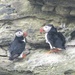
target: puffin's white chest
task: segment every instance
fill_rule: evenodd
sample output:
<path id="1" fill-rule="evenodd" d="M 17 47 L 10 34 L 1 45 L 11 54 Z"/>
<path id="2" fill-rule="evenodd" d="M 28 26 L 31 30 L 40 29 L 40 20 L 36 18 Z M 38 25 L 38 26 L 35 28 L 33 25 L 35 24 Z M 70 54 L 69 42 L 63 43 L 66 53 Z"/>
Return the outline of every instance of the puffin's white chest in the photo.
<path id="1" fill-rule="evenodd" d="M 25 38 L 21 41 L 26 42 Z"/>
<path id="2" fill-rule="evenodd" d="M 50 40 L 49 42 L 47 36 L 48 34 L 49 33 L 45 33 L 45 37 L 46 43 L 48 43 L 50 47 L 51 50 L 53 48 L 50 42 Z"/>
<path id="3" fill-rule="evenodd" d="M 45 37 L 46 43 L 50 43 L 49 42 L 47 37 L 48 33 L 45 33 Z"/>

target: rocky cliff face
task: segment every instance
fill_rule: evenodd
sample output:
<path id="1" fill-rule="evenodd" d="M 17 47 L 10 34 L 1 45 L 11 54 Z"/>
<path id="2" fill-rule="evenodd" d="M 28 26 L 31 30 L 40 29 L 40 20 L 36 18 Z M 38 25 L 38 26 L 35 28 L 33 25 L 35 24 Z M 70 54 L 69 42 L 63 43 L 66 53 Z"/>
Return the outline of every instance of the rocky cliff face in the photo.
<path id="1" fill-rule="evenodd" d="M 20 29 L 27 32 L 28 33 L 27 40 L 28 42 L 26 48 L 27 46 L 30 51 L 30 53 L 26 58 L 26 59 L 15 62 L 12 62 L 8 60 L 8 57 L 2 57 L 0 56 L 0 65 L 1 69 L 5 69 L 4 72 L 2 70 L 1 73 L 6 74 L 7 73 L 8 75 L 8 71 L 9 72 L 11 75 L 13 71 L 13 75 L 17 73 L 19 75 L 23 74 L 30 75 L 70 75 L 75 75 L 75 67 L 74 69 L 75 61 L 75 53 L 74 48 L 75 47 L 71 48 L 70 47 L 60 53 L 54 54 L 47 54 L 46 52 L 48 51 L 49 47 L 45 42 L 44 35 L 42 34 L 40 34 L 39 29 L 43 26 L 47 24 L 53 24 L 58 30 L 62 32 L 66 38 L 67 43 L 70 39 L 70 33 L 75 30 L 75 21 L 74 23 L 75 17 L 75 0 L 12 0 L 0 0 L 0 35 L 1 33 L 0 40 L 0 55 L 2 55 L 7 56 L 8 51 L 8 47 L 11 42 L 14 38 L 14 34 L 15 30 Z M 74 45 L 75 44 L 74 39 L 71 44 L 71 42 L 70 42 L 66 44 L 70 44 Z M 63 28 L 60 30 L 59 29 L 59 28 Z M 12 71 L 11 74 L 9 71 Z M 66 25 L 65 26 L 65 27 L 62 26 Z"/>

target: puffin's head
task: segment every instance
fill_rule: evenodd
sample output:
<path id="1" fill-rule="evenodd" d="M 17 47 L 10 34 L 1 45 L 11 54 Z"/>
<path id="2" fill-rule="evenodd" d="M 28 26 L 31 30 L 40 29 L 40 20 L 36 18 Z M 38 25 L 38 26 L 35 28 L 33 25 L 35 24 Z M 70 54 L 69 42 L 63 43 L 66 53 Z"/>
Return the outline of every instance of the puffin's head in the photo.
<path id="1" fill-rule="evenodd" d="M 15 35 L 18 37 L 24 36 L 25 38 L 27 35 L 27 33 L 22 31 L 23 30 L 20 29 L 16 30 Z"/>
<path id="2" fill-rule="evenodd" d="M 42 33 L 44 30 L 47 34 L 51 29 L 52 27 L 53 29 L 53 25 L 49 24 L 50 25 L 47 25 L 43 27 L 40 29 L 40 33 Z"/>

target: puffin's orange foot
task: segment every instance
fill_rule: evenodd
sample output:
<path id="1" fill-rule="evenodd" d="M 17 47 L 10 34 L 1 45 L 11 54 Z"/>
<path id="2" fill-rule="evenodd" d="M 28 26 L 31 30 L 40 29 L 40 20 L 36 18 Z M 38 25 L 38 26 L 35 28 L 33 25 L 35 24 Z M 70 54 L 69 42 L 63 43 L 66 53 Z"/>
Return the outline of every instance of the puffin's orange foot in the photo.
<path id="1" fill-rule="evenodd" d="M 57 48 L 53 49 L 53 53 L 54 51 L 56 53 L 61 51 L 61 49 Z"/>
<path id="2" fill-rule="evenodd" d="M 61 49 L 57 48 L 55 48 L 47 52 L 47 54 L 53 53 L 57 53 L 61 51 Z"/>
<path id="3" fill-rule="evenodd" d="M 23 59 L 26 58 L 26 54 L 23 54 L 22 57 Z"/>
<path id="4" fill-rule="evenodd" d="M 46 53 L 48 54 L 53 53 L 53 50 L 51 50 Z"/>

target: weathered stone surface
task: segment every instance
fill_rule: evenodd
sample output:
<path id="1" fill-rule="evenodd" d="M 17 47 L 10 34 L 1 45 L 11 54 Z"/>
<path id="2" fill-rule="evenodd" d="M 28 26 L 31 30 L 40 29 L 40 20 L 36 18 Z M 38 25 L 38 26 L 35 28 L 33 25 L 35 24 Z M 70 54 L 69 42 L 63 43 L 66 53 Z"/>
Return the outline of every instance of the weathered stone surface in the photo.
<path id="1" fill-rule="evenodd" d="M 42 7 L 42 11 L 46 11 L 46 12 L 50 11 L 50 12 L 54 10 L 54 7 L 52 6 L 45 5 Z"/>
<path id="2" fill-rule="evenodd" d="M 4 14 L 5 13 L 9 14 L 13 13 L 15 9 L 14 9 L 10 7 L 4 7 L 0 9 L 0 14 Z"/>
<path id="3" fill-rule="evenodd" d="M 54 6 L 59 5 L 69 7 L 75 7 L 74 2 L 75 4 L 75 0 L 43 0 L 44 2 L 45 3 L 49 5 L 49 4 L 56 5 Z"/>
<path id="4" fill-rule="evenodd" d="M 66 16 L 70 14 L 70 9 L 68 8 L 63 7 L 59 6 L 57 6 L 56 9 L 56 13 L 61 15 Z"/>
<path id="5" fill-rule="evenodd" d="M 5 49 L 4 51 L 1 47 L 0 49 L 0 56 L 4 55 L 5 57 L 7 55 Z"/>
<path id="6" fill-rule="evenodd" d="M 11 3 L 11 6 L 16 9 L 14 10 L 18 13 L 22 8 L 22 3 L 19 1 L 15 1 Z"/>
<path id="7" fill-rule="evenodd" d="M 66 15 L 71 15 L 69 14 L 70 13 L 70 8 L 72 8 L 75 7 L 75 5 L 74 4 L 75 2 L 74 0 L 71 1 L 71 0 L 68 1 L 68 0 L 65 1 L 65 0 L 64 1 L 62 0 L 60 1 L 60 0 L 58 0 L 56 1 L 54 0 L 52 1 L 52 0 L 42 0 L 40 1 L 40 0 L 27 0 L 25 1 L 23 0 L 21 1 L 21 0 L 18 1 L 17 0 L 14 0 L 12 1 L 11 0 L 9 1 L 9 0 L 1 1 L 3 3 L 4 2 L 4 4 L 5 4 L 5 2 L 9 3 L 13 7 L 15 8 L 15 10 L 18 14 L 25 14 L 26 13 L 27 14 L 28 12 L 35 12 L 35 9 L 38 11 L 40 11 L 36 8 L 36 6 L 39 6 L 39 9 L 42 8 L 43 11 L 52 11 L 53 10 L 53 7 L 59 6 L 59 10 L 56 11 L 57 12 L 57 14 L 63 15 L 66 16 Z M 1 5 L 1 6 L 5 6 L 5 5 Z M 49 6 L 52 6 L 52 7 L 49 7 Z M 61 12 L 60 12 L 60 9 L 61 9 Z M 47 6 L 45 6 L 46 4 Z M 44 6 L 43 8 L 42 6 Z M 46 10 L 45 8 L 47 8 Z M 24 8 L 26 8 L 24 9 Z M 34 8 L 35 8 L 35 9 Z M 54 12 L 54 11 L 53 12 Z M 66 12 L 67 11 L 67 12 Z"/>
<path id="8" fill-rule="evenodd" d="M 75 48 L 67 48 L 67 50 L 59 53 L 47 54 L 47 51 L 45 50 L 40 49 L 38 50 L 31 51 L 31 54 L 26 57 L 26 59 L 15 62 L 12 62 L 7 59 L 9 58 L 4 58 L 0 57 L 1 60 L 0 65 L 1 67 L 8 70 L 8 71 L 12 71 L 17 70 L 19 72 L 26 71 L 24 72 L 29 71 L 30 71 L 34 73 L 35 74 L 39 75 L 43 75 L 44 73 L 44 75 L 48 74 L 55 75 L 53 74 L 57 75 L 61 75 L 59 74 L 64 75 L 64 72 L 70 69 L 75 71 L 74 65 L 75 65 L 74 63 L 75 61 L 74 57 L 75 59 L 75 51 L 74 50 Z M 73 42 L 75 43 L 74 40 Z"/>
<path id="9" fill-rule="evenodd" d="M 70 13 L 70 15 L 75 16 L 75 9 L 72 9 Z"/>
<path id="10" fill-rule="evenodd" d="M 15 2 L 11 4 L 15 9 L 16 7 L 16 10 L 18 14 L 24 13 L 28 12 L 26 13 L 33 11 L 33 9 L 29 1 L 27 0 L 23 0 L 21 1 L 22 0 Z"/>

